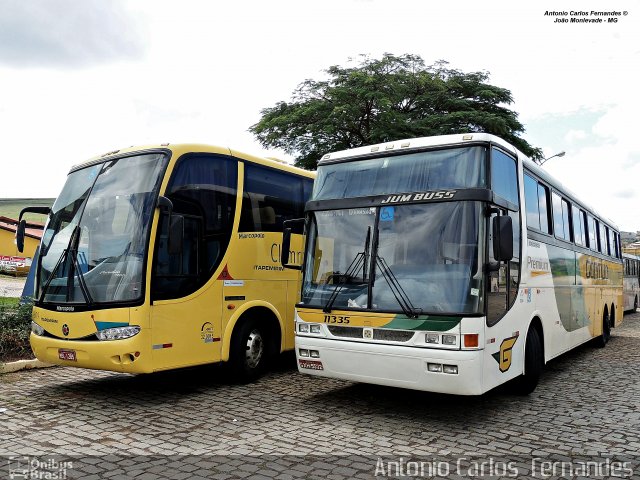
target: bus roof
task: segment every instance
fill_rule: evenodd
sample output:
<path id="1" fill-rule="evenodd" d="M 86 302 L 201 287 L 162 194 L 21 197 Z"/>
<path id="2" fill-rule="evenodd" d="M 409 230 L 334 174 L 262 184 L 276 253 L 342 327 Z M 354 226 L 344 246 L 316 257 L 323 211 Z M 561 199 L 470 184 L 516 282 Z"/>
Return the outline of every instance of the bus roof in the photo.
<path id="1" fill-rule="evenodd" d="M 525 156 L 513 146 L 495 135 L 484 133 L 466 133 L 464 134 L 457 134 L 434 136 L 400 140 L 334 152 L 324 155 L 318 163 L 320 165 L 327 163 L 338 163 L 342 161 L 348 161 L 352 160 L 356 157 L 369 156 L 376 153 L 394 153 L 398 151 L 408 151 L 425 148 L 443 146 L 443 147 L 459 145 L 471 142 L 491 142 L 499 145 L 506 150 L 519 157 Z"/>
<path id="2" fill-rule="evenodd" d="M 315 172 L 290 165 L 281 160 L 270 158 L 264 158 L 241 152 L 227 147 L 223 147 L 212 145 L 191 143 L 177 144 L 164 143 L 162 144 L 155 144 L 129 147 L 115 150 L 94 157 L 85 162 L 73 166 L 69 173 L 82 168 L 109 160 L 111 158 L 118 158 L 131 153 L 165 150 L 170 150 L 175 158 L 186 153 L 212 153 L 232 156 L 242 160 L 250 161 L 255 163 L 311 178 L 315 178 Z"/>
<path id="3" fill-rule="evenodd" d="M 569 189 L 514 146 L 497 136 L 486 133 L 462 133 L 457 134 L 434 136 L 400 140 L 334 152 L 324 155 L 317 165 L 347 162 L 362 157 L 368 157 L 385 153 L 393 154 L 402 151 L 418 150 L 431 147 L 441 147 L 458 146 L 470 143 L 483 142 L 492 143 L 513 154 L 517 159 L 522 161 L 524 167 L 561 192 L 568 198 L 604 221 L 612 227 L 617 230 L 617 226 L 612 220 L 601 214 L 587 203 L 582 200 Z"/>

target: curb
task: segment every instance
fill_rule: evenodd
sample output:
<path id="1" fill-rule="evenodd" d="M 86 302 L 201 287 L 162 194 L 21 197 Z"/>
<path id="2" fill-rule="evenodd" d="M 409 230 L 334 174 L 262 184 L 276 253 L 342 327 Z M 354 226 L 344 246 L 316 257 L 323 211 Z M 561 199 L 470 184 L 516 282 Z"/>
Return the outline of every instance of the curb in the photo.
<path id="1" fill-rule="evenodd" d="M 7 373 L 11 373 L 23 370 L 42 368 L 46 368 L 55 366 L 56 365 L 47 363 L 34 359 L 32 360 L 21 360 L 4 364 L 0 363 L 0 375 Z"/>

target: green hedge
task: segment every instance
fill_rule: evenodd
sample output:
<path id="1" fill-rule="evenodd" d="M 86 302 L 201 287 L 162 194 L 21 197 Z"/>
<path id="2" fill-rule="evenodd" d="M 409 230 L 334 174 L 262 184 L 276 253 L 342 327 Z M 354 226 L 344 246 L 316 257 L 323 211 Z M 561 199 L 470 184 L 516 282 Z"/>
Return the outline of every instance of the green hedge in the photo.
<path id="1" fill-rule="evenodd" d="M 31 320 L 32 304 L 20 305 L 15 301 L 7 301 L 0 298 L 0 362 L 4 360 L 14 360 L 24 358 L 34 358 L 29 343 L 29 336 L 31 328 Z"/>

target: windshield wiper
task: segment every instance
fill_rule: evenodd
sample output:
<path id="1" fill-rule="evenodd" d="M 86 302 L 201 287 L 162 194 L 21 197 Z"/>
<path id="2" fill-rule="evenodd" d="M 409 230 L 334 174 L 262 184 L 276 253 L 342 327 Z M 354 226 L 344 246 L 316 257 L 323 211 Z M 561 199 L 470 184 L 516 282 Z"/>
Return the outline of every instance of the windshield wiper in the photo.
<path id="1" fill-rule="evenodd" d="M 80 228 L 78 224 L 75 231 L 76 235 L 73 239 L 73 247 L 69 253 L 73 256 L 71 258 L 73 267 L 70 271 L 68 280 L 73 288 L 73 279 L 76 273 L 81 291 L 85 299 L 85 302 L 89 305 L 93 305 L 93 300 L 90 294 L 84 278 L 84 275 L 79 266 L 78 259 L 78 251 L 80 236 Z M 67 298 L 69 298 L 70 288 L 67 288 Z"/>
<path id="2" fill-rule="evenodd" d="M 354 258 L 344 274 L 335 273 L 333 277 L 337 277 L 339 282 L 323 308 L 323 312 L 328 313 L 331 311 L 333 305 L 344 285 L 348 281 L 353 279 L 356 272 L 362 267 L 363 273 L 363 282 L 367 282 L 366 273 L 370 249 L 371 231 L 371 226 L 368 227 L 363 251 L 358 253 Z"/>
<path id="3" fill-rule="evenodd" d="M 376 264 L 390 288 L 393 295 L 405 315 L 409 318 L 418 318 L 423 309 L 414 307 L 410 300 L 409 296 L 406 293 L 384 258 L 383 258 L 376 254 Z"/>
<path id="4" fill-rule="evenodd" d="M 81 291 L 88 305 L 92 305 L 93 301 L 86 284 L 82 271 L 80 270 L 77 258 L 80 235 L 80 228 L 77 224 L 70 237 L 69 245 L 63 251 L 55 266 L 49 275 L 42 289 L 39 299 L 42 302 L 55 276 L 55 273 L 63 262 L 69 259 L 69 255 L 71 255 L 72 268 L 70 268 L 67 277 L 67 290 L 66 301 L 70 302 L 70 293 L 73 288 L 74 269 L 77 274 Z"/>

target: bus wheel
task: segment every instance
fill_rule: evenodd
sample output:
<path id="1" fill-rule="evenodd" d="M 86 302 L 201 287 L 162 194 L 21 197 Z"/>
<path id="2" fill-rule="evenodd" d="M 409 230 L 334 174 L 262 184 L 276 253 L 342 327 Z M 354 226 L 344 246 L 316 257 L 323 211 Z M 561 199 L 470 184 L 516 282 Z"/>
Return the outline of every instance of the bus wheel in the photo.
<path id="1" fill-rule="evenodd" d="M 527 336 L 525 347 L 525 359 L 524 363 L 525 369 L 524 374 L 514 379 L 512 385 L 514 393 L 521 395 L 527 395 L 534 391 L 538 383 L 544 365 L 542 343 L 537 327 L 530 326 Z"/>
<path id="2" fill-rule="evenodd" d="M 230 366 L 234 379 L 242 383 L 248 383 L 260 377 L 266 370 L 271 352 L 268 336 L 264 325 L 252 319 L 249 319 L 241 324 L 237 332 L 233 335 L 231 344 L 230 357 Z"/>
<path id="3" fill-rule="evenodd" d="M 611 336 L 611 324 L 610 317 L 606 309 L 603 315 L 602 333 L 596 340 L 596 346 L 599 348 L 604 348 L 608 342 Z"/>

